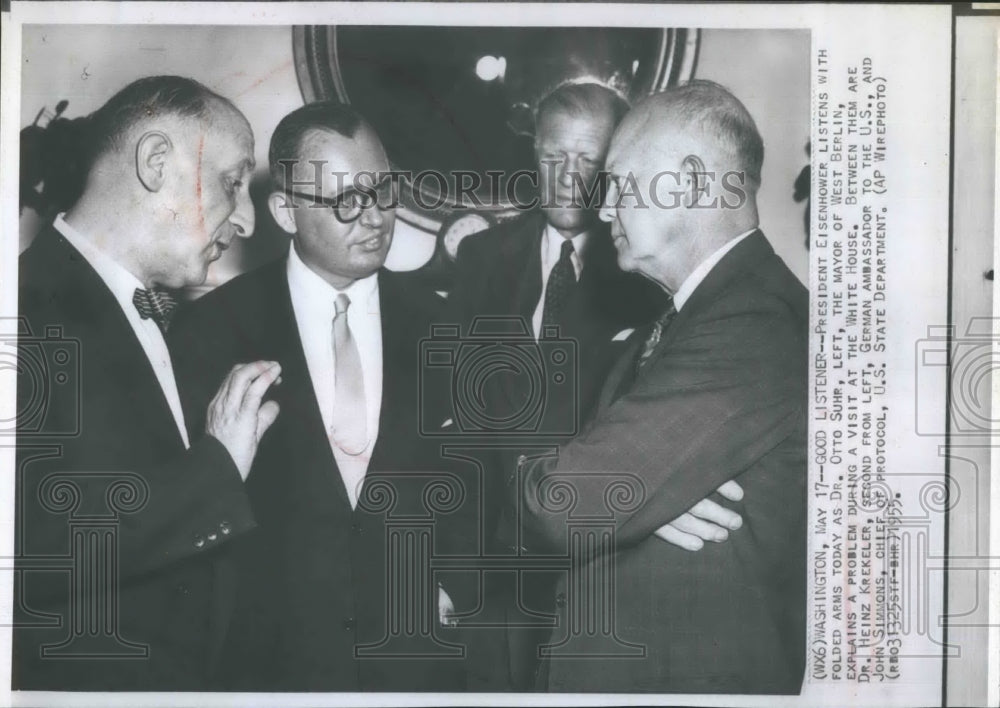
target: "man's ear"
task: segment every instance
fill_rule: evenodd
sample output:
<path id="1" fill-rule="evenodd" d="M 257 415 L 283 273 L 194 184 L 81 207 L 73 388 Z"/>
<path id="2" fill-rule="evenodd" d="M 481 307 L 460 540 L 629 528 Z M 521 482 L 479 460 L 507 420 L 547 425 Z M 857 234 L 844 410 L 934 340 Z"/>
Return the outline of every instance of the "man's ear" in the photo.
<path id="1" fill-rule="evenodd" d="M 697 204 L 704 206 L 708 202 L 709 193 L 709 176 L 704 163 L 698 155 L 688 154 L 682 162 L 682 171 L 686 200 L 686 206 L 691 207 Z"/>
<path id="2" fill-rule="evenodd" d="M 139 180 L 149 192 L 158 192 L 163 186 L 165 179 L 167 158 L 173 149 L 172 141 L 165 133 L 158 131 L 149 131 L 139 138 L 136 149 L 136 170 Z"/>
<path id="3" fill-rule="evenodd" d="M 297 225 L 295 220 L 296 206 L 286 194 L 277 191 L 270 194 L 267 201 L 268 207 L 271 214 L 275 221 L 282 230 L 291 235 L 297 233 Z"/>

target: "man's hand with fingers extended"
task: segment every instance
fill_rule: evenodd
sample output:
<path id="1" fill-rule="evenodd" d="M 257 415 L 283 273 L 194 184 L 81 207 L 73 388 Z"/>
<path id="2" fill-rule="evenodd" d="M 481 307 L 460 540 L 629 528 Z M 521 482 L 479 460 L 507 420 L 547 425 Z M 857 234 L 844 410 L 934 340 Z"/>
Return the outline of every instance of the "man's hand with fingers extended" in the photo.
<path id="1" fill-rule="evenodd" d="M 235 365 L 226 376 L 208 407 L 206 426 L 206 433 L 216 438 L 226 447 L 245 482 L 248 475 L 261 438 L 275 420 L 279 412 L 279 406 L 276 401 L 261 402 L 270 385 L 280 382 L 281 365 L 271 361 L 256 361 L 251 363 Z"/>

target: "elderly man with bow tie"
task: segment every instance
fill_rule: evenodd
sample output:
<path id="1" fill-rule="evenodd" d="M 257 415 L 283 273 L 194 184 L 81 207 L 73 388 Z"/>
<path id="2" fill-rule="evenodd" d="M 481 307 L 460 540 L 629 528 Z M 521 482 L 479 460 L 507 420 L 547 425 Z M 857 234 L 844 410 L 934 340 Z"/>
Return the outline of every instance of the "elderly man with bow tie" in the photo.
<path id="1" fill-rule="evenodd" d="M 39 690 L 189 690 L 205 687 L 224 636 L 233 589 L 227 543 L 256 525 L 243 487 L 260 438 L 278 415 L 278 404 L 262 400 L 281 372 L 276 362 L 259 361 L 232 367 L 207 409 L 205 436 L 190 441 L 164 335 L 173 304 L 167 290 L 204 283 L 210 263 L 237 237 L 250 237 L 255 223 L 247 186 L 254 166 L 252 130 L 235 105 L 191 79 L 155 75 L 129 84 L 89 118 L 91 164 L 81 198 L 36 237 L 19 262 L 19 332 L 17 566 L 13 668 L 13 688 Z M 80 519 L 96 519 L 110 529 L 118 547 L 94 549 L 72 544 L 71 535 Z M 52 352 L 49 380 L 32 379 L 38 351 Z M 76 580 L 90 578 L 71 592 L 58 558 L 72 558 Z M 60 624 L 38 620 L 43 613 L 63 616 Z M 52 565 L 28 564 L 27 558 L 51 557 Z"/>

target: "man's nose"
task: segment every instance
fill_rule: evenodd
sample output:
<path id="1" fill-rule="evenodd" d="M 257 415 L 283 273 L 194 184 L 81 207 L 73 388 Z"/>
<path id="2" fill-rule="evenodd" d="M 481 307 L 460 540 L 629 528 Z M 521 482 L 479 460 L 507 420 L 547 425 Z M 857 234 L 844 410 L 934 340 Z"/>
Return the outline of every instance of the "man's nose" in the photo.
<path id="1" fill-rule="evenodd" d="M 240 191 L 237 200 L 236 208 L 231 215 L 229 221 L 234 225 L 237 237 L 248 238 L 253 234 L 255 226 L 255 213 L 252 200 L 248 189 Z"/>
<path id="2" fill-rule="evenodd" d="M 363 224 L 372 228 L 379 228 L 384 222 L 385 218 L 384 209 L 379 204 L 375 203 L 363 210 L 360 218 Z"/>
<path id="3" fill-rule="evenodd" d="M 617 217 L 617 210 L 611 198 L 610 189 L 609 193 L 605 195 L 599 210 L 599 218 L 603 221 L 609 223 L 613 222 Z"/>
<path id="4" fill-rule="evenodd" d="M 578 161 L 570 156 L 568 156 L 561 160 L 558 166 L 558 179 L 560 184 L 568 189 L 573 186 L 573 174 L 578 172 Z"/>

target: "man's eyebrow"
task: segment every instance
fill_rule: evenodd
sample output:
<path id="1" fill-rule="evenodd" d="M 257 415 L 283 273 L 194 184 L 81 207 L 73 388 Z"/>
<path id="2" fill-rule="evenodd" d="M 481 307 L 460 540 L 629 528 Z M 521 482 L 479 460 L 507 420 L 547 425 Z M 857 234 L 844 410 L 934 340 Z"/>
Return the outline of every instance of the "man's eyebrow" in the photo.
<path id="1" fill-rule="evenodd" d="M 256 163 L 254 159 L 248 158 L 242 161 L 240 165 L 241 169 L 250 171 L 254 171 L 256 167 Z"/>

